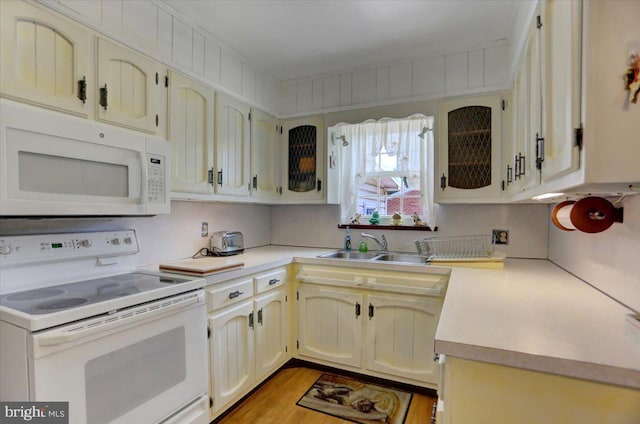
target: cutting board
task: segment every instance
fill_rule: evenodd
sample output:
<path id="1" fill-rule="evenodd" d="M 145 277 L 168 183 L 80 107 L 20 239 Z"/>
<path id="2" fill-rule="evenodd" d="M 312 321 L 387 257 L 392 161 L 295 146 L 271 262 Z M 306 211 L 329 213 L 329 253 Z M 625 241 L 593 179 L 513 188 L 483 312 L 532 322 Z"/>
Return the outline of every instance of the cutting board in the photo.
<path id="1" fill-rule="evenodd" d="M 241 258 L 235 257 L 205 257 L 207 258 L 187 259 L 160 264 L 159 267 L 160 271 L 183 274 L 187 275 L 205 277 L 217 273 L 243 267 L 244 263 Z"/>

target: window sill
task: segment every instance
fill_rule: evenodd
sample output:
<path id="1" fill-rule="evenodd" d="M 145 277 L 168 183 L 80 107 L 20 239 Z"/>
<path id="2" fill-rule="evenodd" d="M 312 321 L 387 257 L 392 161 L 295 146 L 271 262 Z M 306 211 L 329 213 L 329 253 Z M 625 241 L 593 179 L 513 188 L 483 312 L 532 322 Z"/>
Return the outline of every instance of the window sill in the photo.
<path id="1" fill-rule="evenodd" d="M 438 227 L 435 227 L 435 230 L 431 230 L 431 228 L 427 226 L 421 226 L 393 225 L 381 225 L 359 224 L 339 224 L 338 228 L 342 229 L 346 229 L 348 227 L 351 229 L 368 229 L 385 230 L 389 230 L 398 231 L 396 230 L 405 231 L 438 231 Z"/>

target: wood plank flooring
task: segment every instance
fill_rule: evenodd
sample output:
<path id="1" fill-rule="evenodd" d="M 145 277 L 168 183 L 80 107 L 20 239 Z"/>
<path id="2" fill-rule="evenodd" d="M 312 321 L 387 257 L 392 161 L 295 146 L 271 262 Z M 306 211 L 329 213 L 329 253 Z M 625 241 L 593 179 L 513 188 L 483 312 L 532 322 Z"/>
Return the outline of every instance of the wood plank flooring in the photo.
<path id="1" fill-rule="evenodd" d="M 219 424 L 244 424 L 248 423 L 267 424 L 299 424 L 303 423 L 318 424 L 327 424 L 350 423 L 344 420 L 321 413 L 296 405 L 296 403 L 323 372 L 318 370 L 300 367 L 294 368 L 282 369 L 263 386 L 219 422 Z M 420 394 L 414 394 L 406 419 L 404 424 L 428 424 L 430 420 L 434 399 Z"/>

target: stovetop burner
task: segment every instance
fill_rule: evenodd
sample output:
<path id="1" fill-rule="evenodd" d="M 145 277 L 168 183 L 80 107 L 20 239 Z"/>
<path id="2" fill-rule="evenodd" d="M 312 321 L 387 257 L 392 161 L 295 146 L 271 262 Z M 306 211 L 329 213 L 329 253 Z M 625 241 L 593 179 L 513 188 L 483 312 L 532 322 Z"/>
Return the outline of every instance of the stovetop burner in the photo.
<path id="1" fill-rule="evenodd" d="M 53 288 L 44 288 L 42 289 L 36 289 L 17 293 L 8 295 L 6 297 L 7 300 L 16 301 L 37 300 L 40 299 L 44 299 L 55 296 L 65 293 L 65 290 L 61 289 Z"/>
<path id="2" fill-rule="evenodd" d="M 49 301 L 36 305 L 35 308 L 44 310 L 49 311 L 62 310 L 81 305 L 87 303 L 89 299 L 83 298 L 62 298 L 55 300 Z"/>
<path id="3" fill-rule="evenodd" d="M 191 280 L 141 273 L 127 273 L 113 276 L 43 288 L 8 294 L 0 297 L 0 305 L 33 315 L 46 314 L 120 298 L 184 282 Z"/>

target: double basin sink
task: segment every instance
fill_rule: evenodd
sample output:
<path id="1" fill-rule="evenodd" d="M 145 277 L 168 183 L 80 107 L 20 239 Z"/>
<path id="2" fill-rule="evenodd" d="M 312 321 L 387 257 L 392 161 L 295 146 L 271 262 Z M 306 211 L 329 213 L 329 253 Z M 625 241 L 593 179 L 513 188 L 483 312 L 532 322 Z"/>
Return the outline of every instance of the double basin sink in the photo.
<path id="1" fill-rule="evenodd" d="M 365 260 L 387 262 L 411 263 L 420 264 L 427 264 L 428 258 L 417 254 L 390 252 L 375 252 L 341 251 L 336 251 L 317 256 L 321 258 L 353 260 Z"/>

